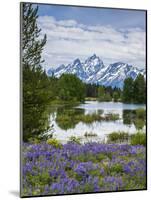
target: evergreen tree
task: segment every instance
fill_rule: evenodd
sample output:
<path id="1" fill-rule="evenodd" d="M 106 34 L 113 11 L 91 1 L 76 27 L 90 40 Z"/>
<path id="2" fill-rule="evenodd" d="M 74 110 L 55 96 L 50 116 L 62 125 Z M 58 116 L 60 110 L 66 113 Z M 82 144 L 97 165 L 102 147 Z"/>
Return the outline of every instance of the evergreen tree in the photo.
<path id="1" fill-rule="evenodd" d="M 114 91 L 113 96 L 114 101 L 117 102 L 119 100 L 119 96 L 118 92 Z"/>
<path id="2" fill-rule="evenodd" d="M 133 86 L 133 79 L 129 77 L 130 78 L 126 78 L 124 81 L 123 92 L 123 102 L 129 103 L 127 102 L 133 102 L 133 97 L 134 93 Z"/>
<path id="3" fill-rule="evenodd" d="M 43 48 L 46 42 L 46 35 L 40 40 L 40 35 L 41 29 L 39 29 L 37 24 L 38 12 L 38 7 L 34 8 L 33 9 L 32 4 L 26 3 L 22 3 L 22 28 L 21 33 L 22 41 L 21 39 L 22 45 L 22 54 L 23 88 L 23 141 L 27 141 L 31 138 L 37 137 L 48 128 L 48 126 L 46 118 L 48 117 L 46 113 L 46 106 L 49 100 L 49 95 L 48 88 L 49 84 L 48 78 L 46 74 L 42 69 L 41 64 L 43 61 L 41 55 Z"/>
<path id="4" fill-rule="evenodd" d="M 84 101 L 85 95 L 85 86 L 83 82 L 75 75 L 71 74 L 63 74 L 60 78 L 58 82 L 59 92 L 59 98 L 64 101 Z"/>
<path id="5" fill-rule="evenodd" d="M 37 24 L 38 12 L 38 6 L 35 8 L 32 7 L 32 4 L 28 3 L 22 3 L 22 61 L 23 67 L 29 67 L 32 69 L 41 69 L 41 65 L 40 64 L 45 61 L 43 59 L 42 61 L 41 55 L 43 48 L 46 42 L 46 35 L 45 33 L 44 38 L 40 39 L 40 35 L 41 29 L 39 29 Z"/>
<path id="6" fill-rule="evenodd" d="M 134 95 L 134 102 L 137 103 L 145 103 L 146 99 L 146 83 L 143 75 L 139 74 L 135 80 L 134 83 L 134 93 L 133 91 Z"/>
<path id="7" fill-rule="evenodd" d="M 100 101 L 104 101 L 105 97 L 105 90 L 103 86 L 99 86 L 98 91 L 98 100 Z"/>

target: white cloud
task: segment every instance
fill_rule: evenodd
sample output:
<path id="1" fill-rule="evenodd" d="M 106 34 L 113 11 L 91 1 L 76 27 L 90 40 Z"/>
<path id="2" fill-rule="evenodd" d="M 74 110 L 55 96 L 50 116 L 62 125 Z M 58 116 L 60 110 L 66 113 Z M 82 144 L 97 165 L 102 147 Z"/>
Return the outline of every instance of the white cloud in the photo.
<path id="1" fill-rule="evenodd" d="M 117 30 L 111 26 L 99 26 L 101 25 L 93 26 L 87 26 L 83 24 L 79 24 L 74 20 L 63 20 L 57 21 L 54 17 L 48 16 L 40 16 L 38 20 L 39 27 L 42 29 L 42 34 L 47 33 L 47 42 L 43 52 L 43 57 L 45 60 L 45 68 L 56 67 L 62 64 L 67 64 L 71 62 L 78 57 L 83 60 L 95 53 L 107 64 L 113 62 L 122 61 L 133 65 L 141 68 L 145 66 L 145 32 L 141 29 L 139 27 L 126 29 L 121 29 Z"/>

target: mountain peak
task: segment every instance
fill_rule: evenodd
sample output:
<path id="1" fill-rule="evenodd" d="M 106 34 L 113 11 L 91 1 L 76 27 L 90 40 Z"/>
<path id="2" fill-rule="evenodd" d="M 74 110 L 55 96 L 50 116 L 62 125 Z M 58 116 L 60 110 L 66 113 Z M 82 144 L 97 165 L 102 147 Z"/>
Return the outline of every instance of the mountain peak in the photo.
<path id="1" fill-rule="evenodd" d="M 73 65 L 80 64 L 81 64 L 81 62 L 79 58 L 78 58 L 74 60 Z"/>
<path id="2" fill-rule="evenodd" d="M 123 62 L 119 62 L 113 63 L 107 66 L 104 65 L 102 60 L 95 54 L 93 54 L 93 55 L 89 57 L 83 62 L 81 62 L 79 58 L 76 59 L 71 63 L 65 66 L 66 65 L 61 65 L 57 68 L 54 70 L 49 70 L 47 74 L 51 76 L 53 74 L 55 75 L 54 76 L 59 78 L 61 75 L 65 73 L 74 74 L 82 80 L 82 81 L 86 83 L 97 84 L 107 86 L 122 88 L 125 78 L 130 77 L 134 79 L 136 78 L 139 73 L 145 76 L 145 70 L 139 70 L 138 68 L 134 67 L 133 66 Z"/>
<path id="3" fill-rule="evenodd" d="M 95 53 L 89 58 L 93 59 L 97 58 L 96 54 Z"/>
<path id="4" fill-rule="evenodd" d="M 100 58 L 95 54 L 93 54 L 93 55 L 87 58 L 86 61 L 92 61 L 96 59 L 100 61 Z"/>

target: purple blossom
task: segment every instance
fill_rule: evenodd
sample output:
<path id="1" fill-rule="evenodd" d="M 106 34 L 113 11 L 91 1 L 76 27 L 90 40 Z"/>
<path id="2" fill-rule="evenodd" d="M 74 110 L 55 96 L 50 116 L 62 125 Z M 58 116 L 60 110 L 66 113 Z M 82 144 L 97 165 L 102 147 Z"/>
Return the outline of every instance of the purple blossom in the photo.
<path id="1" fill-rule="evenodd" d="M 43 195 L 60 194 L 77 193 L 90 192 L 113 191 L 123 190 L 130 189 L 141 189 L 145 188 L 146 184 L 146 159 L 145 154 L 146 150 L 144 146 L 138 145 L 134 146 L 122 144 L 101 144 L 93 142 L 82 145 L 80 145 L 73 143 L 64 144 L 61 149 L 54 148 L 53 146 L 44 143 L 31 145 L 32 144 L 23 144 L 23 150 L 22 155 L 23 159 L 22 163 L 23 185 L 22 191 L 25 196 L 32 195 L 38 195 L 45 194 Z M 119 173 L 118 168 L 119 164 L 123 172 Z M 96 159 L 102 154 L 101 161 Z"/>

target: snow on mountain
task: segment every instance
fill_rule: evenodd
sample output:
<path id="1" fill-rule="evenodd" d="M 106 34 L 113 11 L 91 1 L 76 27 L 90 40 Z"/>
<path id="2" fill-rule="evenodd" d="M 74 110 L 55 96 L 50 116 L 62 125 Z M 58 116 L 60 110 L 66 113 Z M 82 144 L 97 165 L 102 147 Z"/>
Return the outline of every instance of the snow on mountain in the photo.
<path id="1" fill-rule="evenodd" d="M 136 78 L 139 73 L 141 73 L 145 78 L 146 73 L 144 69 L 140 70 L 138 68 L 134 67 L 131 65 L 121 62 L 117 62 L 109 65 L 110 66 L 105 66 L 103 62 L 99 57 L 94 54 L 90 57 L 85 60 L 85 62 L 81 62 L 78 58 L 73 61 L 73 63 L 66 65 L 62 65 L 55 69 L 50 68 L 47 72 L 48 75 L 51 76 L 53 75 L 58 78 L 64 73 L 73 74 L 77 75 L 83 82 L 89 83 L 93 83 L 101 85 L 110 86 L 115 87 L 122 88 L 125 78 L 130 77 L 134 79 Z"/>

